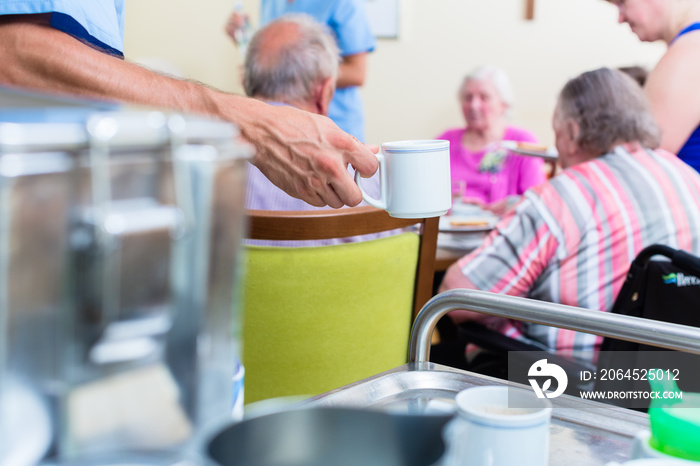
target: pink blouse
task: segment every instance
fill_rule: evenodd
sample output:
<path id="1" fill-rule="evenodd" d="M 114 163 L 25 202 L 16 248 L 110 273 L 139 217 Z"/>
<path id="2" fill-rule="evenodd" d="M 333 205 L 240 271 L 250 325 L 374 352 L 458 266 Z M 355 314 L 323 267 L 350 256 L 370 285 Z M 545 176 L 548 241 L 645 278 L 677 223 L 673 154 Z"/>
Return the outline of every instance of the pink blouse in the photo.
<path id="1" fill-rule="evenodd" d="M 451 177 L 453 182 L 462 180 L 466 181 L 465 197 L 477 198 L 487 203 L 498 201 L 512 195 L 521 195 L 529 188 L 545 181 L 546 177 L 543 167 L 544 162 L 541 158 L 516 155 L 502 148 L 497 144 L 488 145 L 484 150 L 476 152 L 470 151 L 460 144 L 466 128 L 455 128 L 447 131 L 440 135 L 437 139 L 449 140 L 450 144 Z M 520 128 L 509 126 L 505 131 L 504 140 L 508 140 L 524 142 L 537 142 L 536 137 L 528 131 Z"/>

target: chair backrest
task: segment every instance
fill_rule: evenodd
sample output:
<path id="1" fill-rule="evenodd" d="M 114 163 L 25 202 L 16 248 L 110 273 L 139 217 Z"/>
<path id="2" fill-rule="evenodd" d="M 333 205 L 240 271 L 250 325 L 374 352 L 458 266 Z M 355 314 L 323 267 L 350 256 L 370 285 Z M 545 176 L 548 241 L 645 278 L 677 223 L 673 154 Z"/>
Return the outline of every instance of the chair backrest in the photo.
<path id="1" fill-rule="evenodd" d="M 642 250 L 631 264 L 629 272 L 613 307 L 612 312 L 655 320 L 700 327 L 700 259 L 686 252 L 663 245 L 652 245 Z M 666 369 L 679 371 L 678 385 L 684 391 L 700 391 L 700 379 L 697 374 L 697 369 L 700 365 L 700 356 L 693 355 L 605 337 L 602 344 L 596 372 L 614 369 L 631 370 Z M 607 376 L 606 380 L 596 379 L 595 390 L 600 391 L 649 391 L 647 380 L 636 380 L 632 377 L 611 378 Z M 623 407 L 640 406 L 639 400 L 621 399 L 614 403 Z M 655 256 L 665 256 L 668 260 L 651 260 Z"/>
<path id="2" fill-rule="evenodd" d="M 418 219 L 396 219 L 371 206 L 336 210 L 306 211 L 249 211 L 250 239 L 273 240 L 312 240 L 351 237 L 419 225 L 420 229 L 383 238 L 331 246 L 307 247 L 246 246 L 247 275 L 244 293 L 243 318 L 243 361 L 246 371 L 246 403 L 269 398 L 293 395 L 316 395 L 406 363 L 410 328 L 413 318 L 432 294 L 438 218 Z"/>

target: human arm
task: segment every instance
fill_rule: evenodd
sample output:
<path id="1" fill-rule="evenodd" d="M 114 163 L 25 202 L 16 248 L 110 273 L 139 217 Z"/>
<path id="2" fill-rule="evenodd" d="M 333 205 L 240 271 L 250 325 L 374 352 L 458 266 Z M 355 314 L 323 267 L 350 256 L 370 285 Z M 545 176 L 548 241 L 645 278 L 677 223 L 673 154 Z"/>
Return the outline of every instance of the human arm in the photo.
<path id="1" fill-rule="evenodd" d="M 127 102 L 201 114 L 232 121 L 238 126 L 244 139 L 255 146 L 257 152 L 253 161 L 272 182 L 293 196 L 303 199 L 315 206 L 329 205 L 333 207 L 358 204 L 361 200 L 361 193 L 345 168 L 349 162 L 364 176 L 370 176 L 376 171 L 377 161 L 370 148 L 343 132 L 328 118 L 287 107 L 274 107 L 253 99 L 221 92 L 198 83 L 166 77 L 115 57 L 99 52 L 68 35 L 48 26 L 48 15 L 0 17 L 0 83 L 69 95 Z"/>
<path id="2" fill-rule="evenodd" d="M 339 67 L 338 77 L 336 81 L 336 88 L 342 88 L 356 86 L 362 86 L 364 83 L 366 75 L 367 61 L 367 52 L 345 56 L 343 57 Z"/>
<path id="3" fill-rule="evenodd" d="M 462 274 L 461 268 L 458 264 L 468 260 L 471 254 L 461 259 L 456 263 L 452 264 L 447 270 L 437 292 L 441 293 L 453 289 L 468 289 L 476 290 L 480 289 Z M 451 312 L 447 315 L 452 319 L 455 324 L 471 321 L 472 322 L 485 322 L 489 316 L 485 314 L 471 311 L 461 310 L 456 310 Z"/>
<path id="4" fill-rule="evenodd" d="M 544 167 L 544 159 L 537 157 L 519 156 L 521 160 L 519 164 L 517 194 L 522 195 L 525 191 L 546 181 L 546 175 Z"/>
<path id="5" fill-rule="evenodd" d="M 477 206 L 486 211 L 490 212 L 499 217 L 505 214 L 506 212 L 520 201 L 521 196 L 517 195 L 511 195 L 497 201 L 487 203 L 476 197 L 463 197 L 462 200 L 463 203 Z"/>
<path id="6" fill-rule="evenodd" d="M 491 203 L 485 204 L 483 208 L 492 212 L 497 215 L 502 215 L 520 201 L 522 194 L 530 188 L 538 185 L 546 181 L 546 175 L 544 169 L 544 161 L 540 158 L 510 154 L 511 161 L 510 168 L 517 172 L 513 174 L 515 181 L 515 192 L 512 192 L 504 198 Z"/>
<path id="7" fill-rule="evenodd" d="M 483 208 L 501 216 L 509 209 L 518 203 L 525 191 L 546 181 L 546 175 L 544 169 L 544 160 L 538 157 L 527 156 L 508 151 L 505 158 L 501 174 L 504 190 L 500 194 L 505 196 L 493 202 L 484 204 Z M 538 142 L 536 136 L 528 130 L 511 126 L 506 129 L 504 140 L 535 144 Z"/>
<path id="8" fill-rule="evenodd" d="M 365 51 L 356 53 L 349 53 L 342 56 L 338 71 L 338 76 L 336 83 L 336 88 L 343 88 L 363 85 L 366 77 L 367 59 L 368 52 Z M 356 30 L 348 29 L 356 26 L 361 19 L 358 16 L 358 12 L 351 11 L 342 11 L 349 16 L 343 21 L 348 21 L 347 30 L 345 24 L 336 25 L 336 33 L 342 34 L 345 41 L 341 44 L 347 47 L 370 47 L 369 43 L 373 43 L 373 38 L 357 34 Z M 239 46 L 244 32 L 250 21 L 249 15 L 235 11 L 229 17 L 225 26 L 225 30 L 227 34 L 237 46 Z"/>
<path id="9" fill-rule="evenodd" d="M 247 39 L 244 36 L 247 27 L 249 27 L 250 21 L 250 16 L 246 13 L 239 13 L 238 11 L 234 11 L 229 17 L 225 26 L 225 31 L 232 40 L 236 46 L 241 46 L 243 41 Z"/>
<path id="10" fill-rule="evenodd" d="M 337 88 L 342 88 L 363 85 L 366 77 L 368 54 L 375 49 L 376 40 L 371 30 L 365 11 L 364 2 L 360 0 L 342 0 L 335 3 L 334 11 L 326 22 L 335 35 L 340 51 L 342 59 L 336 84 Z"/>
<path id="11" fill-rule="evenodd" d="M 458 288 L 474 289 L 517 296 L 527 296 L 546 267 L 555 251 L 557 243 L 532 202 L 525 198 L 516 211 L 511 211 L 501 220 L 479 248 L 465 256 L 449 267 L 439 288 L 440 292 Z M 485 315 L 459 309 L 448 314 L 457 324 L 466 321 L 476 321 L 483 322 L 488 319 Z"/>
<path id="12" fill-rule="evenodd" d="M 684 36 L 671 46 L 649 75 L 645 85 L 645 92 L 650 102 L 652 112 L 662 131 L 662 139 L 660 147 L 675 154 L 679 152 L 692 132 L 700 125 L 700 89 L 697 84 L 700 80 L 700 60 L 696 59 L 700 49 L 700 34 L 695 33 Z"/>
<path id="13" fill-rule="evenodd" d="M 542 158 L 517 154 L 509 151 L 509 161 L 507 169 L 514 171 L 512 175 L 516 181 L 512 186 L 510 194 L 515 195 L 521 195 L 530 188 L 538 185 L 542 183 L 547 179 L 544 167 L 544 161 Z M 520 127 L 510 126 L 507 130 L 506 139 L 516 141 L 519 143 L 529 143 L 535 145 L 539 145 L 539 141 L 535 134 L 528 130 Z"/>
<path id="14" fill-rule="evenodd" d="M 484 209 L 489 211 L 498 216 L 501 216 L 507 212 L 511 208 L 517 204 L 522 197 L 519 195 L 510 195 L 506 197 L 497 201 L 482 205 Z"/>

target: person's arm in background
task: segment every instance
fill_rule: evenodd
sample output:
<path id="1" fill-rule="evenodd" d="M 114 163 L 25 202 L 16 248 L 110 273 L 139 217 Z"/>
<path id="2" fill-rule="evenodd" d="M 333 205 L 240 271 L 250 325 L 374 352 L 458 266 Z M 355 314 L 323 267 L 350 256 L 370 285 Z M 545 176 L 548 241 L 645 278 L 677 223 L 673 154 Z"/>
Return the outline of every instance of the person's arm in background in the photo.
<path id="1" fill-rule="evenodd" d="M 368 54 L 373 51 L 376 45 L 376 40 L 371 30 L 364 7 L 364 0 L 343 0 L 336 3 L 333 13 L 328 21 L 328 25 L 333 31 L 341 52 L 342 60 L 336 85 L 340 88 L 364 85 L 367 71 Z"/>
<path id="2" fill-rule="evenodd" d="M 525 198 L 521 209 L 517 212 L 511 210 L 497 225 L 486 238 L 480 247 L 457 261 L 448 268 L 438 291 L 442 292 L 453 289 L 472 289 L 516 296 L 527 296 L 538 278 L 546 267 L 556 248 L 556 240 L 530 200 Z M 463 310 L 457 310 L 447 313 L 456 324 L 467 321 L 490 322 L 494 319 L 486 314 Z"/>
<path id="3" fill-rule="evenodd" d="M 545 170 L 545 164 L 543 158 L 535 157 L 522 156 L 519 161 L 518 166 L 517 183 L 518 193 L 507 197 L 507 201 L 504 210 L 508 210 L 518 203 L 525 191 L 530 188 L 538 185 L 547 181 L 547 176 Z M 537 142 L 536 138 L 534 141 L 527 141 L 535 143 Z"/>
<path id="4" fill-rule="evenodd" d="M 256 147 L 256 155 L 253 162 L 275 184 L 293 196 L 303 199 L 313 205 L 338 207 L 358 204 L 361 200 L 361 193 L 345 168 L 349 162 L 365 176 L 371 176 L 377 169 L 377 160 L 369 148 L 341 130 L 328 118 L 287 107 L 274 107 L 255 100 L 218 91 L 198 83 L 166 77 L 115 57 L 100 52 L 64 33 L 48 26 L 48 15 L 0 16 L 0 84 L 29 88 L 62 94 L 127 102 L 207 115 L 231 121 L 238 126 L 244 138 Z"/>
<path id="5" fill-rule="evenodd" d="M 652 112 L 662 131 L 662 137 L 661 148 L 676 154 L 680 151 L 692 132 L 700 125 L 700 72 L 700 59 L 696 58 L 700 55 L 700 36 L 697 32 L 680 37 L 668 50 L 648 76 L 644 90 L 650 101 Z"/>
<path id="6" fill-rule="evenodd" d="M 250 23 L 250 16 L 246 13 L 239 13 L 238 11 L 234 11 L 229 17 L 225 26 L 225 31 L 237 47 L 241 47 L 242 34 L 246 33 L 245 29 Z M 251 35 L 253 31 L 249 31 Z"/>
<path id="7" fill-rule="evenodd" d="M 361 52 L 359 53 L 343 56 L 338 71 L 338 77 L 336 83 L 336 88 L 343 88 L 363 85 L 366 77 L 367 65 L 367 52 Z M 240 46 L 240 38 L 249 19 L 247 14 L 234 12 L 229 17 L 225 26 L 225 30 L 236 46 Z"/>
<path id="8" fill-rule="evenodd" d="M 517 167 L 517 194 L 521 195 L 531 187 L 539 185 L 547 180 L 546 173 L 544 167 L 544 160 L 537 157 L 519 156 Z M 539 142 L 534 133 L 522 128 L 513 128 L 512 131 L 518 136 L 513 139 L 519 142 L 538 144 Z"/>
<path id="9" fill-rule="evenodd" d="M 342 59 L 339 69 L 338 77 L 336 83 L 336 88 L 342 88 L 356 86 L 362 86 L 365 80 L 367 68 L 367 52 L 344 56 Z"/>
<path id="10" fill-rule="evenodd" d="M 484 208 L 499 216 L 503 214 L 519 202 L 523 194 L 527 189 L 545 182 L 547 178 L 544 168 L 544 160 L 540 158 L 519 155 L 509 154 L 511 158 L 508 168 L 516 173 L 510 173 L 514 183 L 510 188 L 508 196 L 500 200 L 485 205 Z M 521 128 L 510 127 L 506 136 L 506 140 L 514 140 L 519 142 L 538 143 L 537 137 L 529 131 Z"/>

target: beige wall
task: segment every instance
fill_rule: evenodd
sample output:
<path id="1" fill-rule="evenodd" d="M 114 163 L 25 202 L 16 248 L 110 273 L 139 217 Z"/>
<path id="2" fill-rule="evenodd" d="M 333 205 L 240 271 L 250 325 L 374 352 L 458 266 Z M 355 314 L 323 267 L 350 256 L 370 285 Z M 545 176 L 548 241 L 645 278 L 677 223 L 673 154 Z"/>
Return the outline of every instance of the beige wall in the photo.
<path id="1" fill-rule="evenodd" d="M 663 44 L 641 44 L 626 26 L 618 25 L 616 8 L 602 0 L 537 0 L 534 21 L 524 21 L 524 0 L 401 0 L 400 38 L 396 40 L 382 39 L 370 57 L 368 78 L 363 91 L 366 109 L 368 142 L 434 137 L 446 128 L 463 125 L 463 120 L 456 99 L 456 92 L 463 75 L 478 65 L 489 63 L 503 67 L 512 79 L 516 95 L 513 123 L 532 129 L 544 143 L 552 143 L 550 118 L 557 92 L 568 79 L 583 71 L 602 66 L 621 66 L 637 64 L 652 68 L 665 49 Z M 235 0 L 208 0 L 196 4 L 183 0 L 129 0 L 127 4 L 125 51 L 128 59 L 156 58 L 174 64 L 186 77 L 199 80 L 227 91 L 240 92 L 240 55 L 222 30 Z M 248 0 L 243 3 L 256 22 L 259 0 Z"/>

